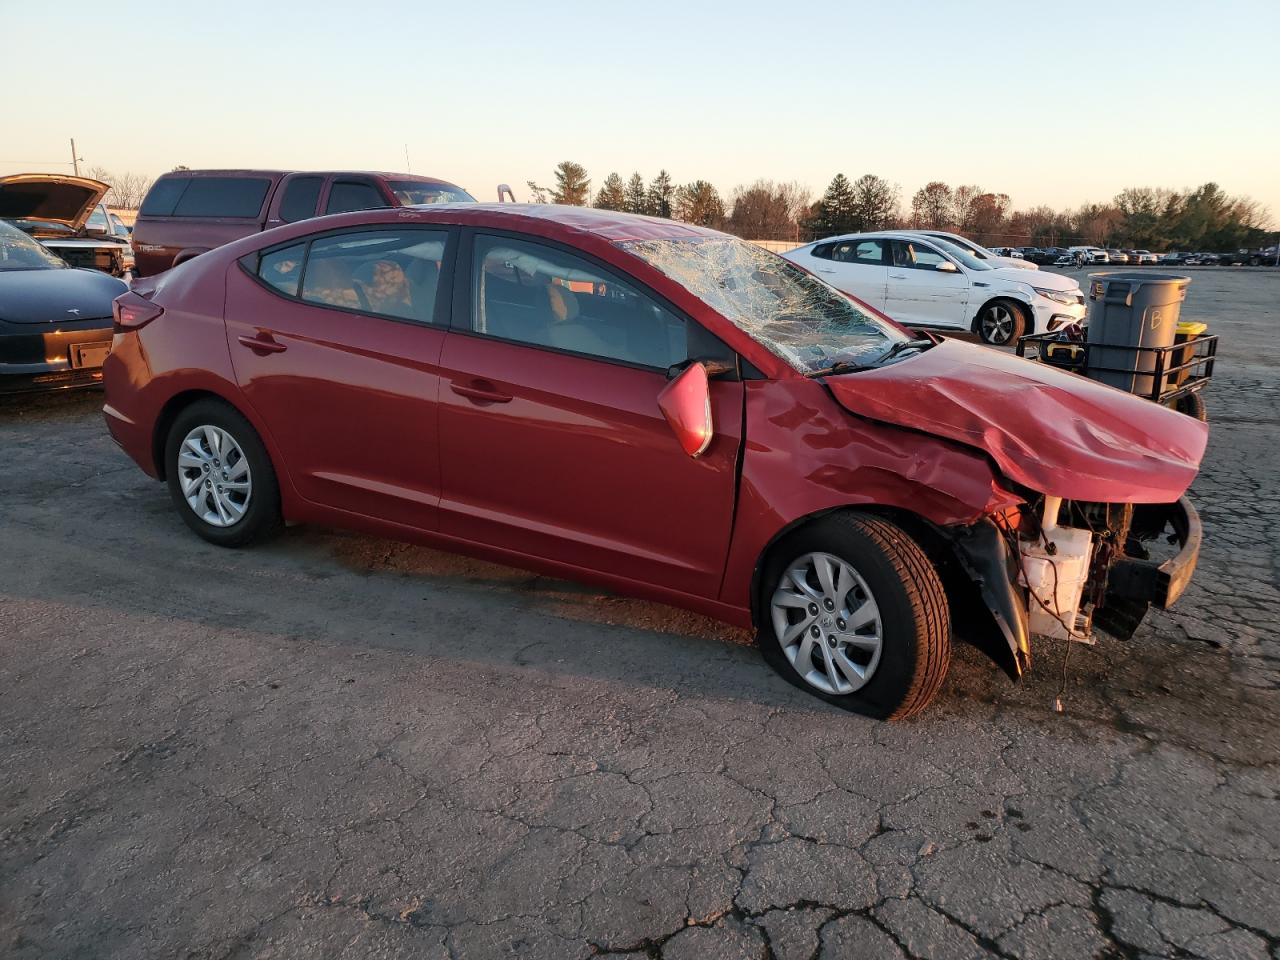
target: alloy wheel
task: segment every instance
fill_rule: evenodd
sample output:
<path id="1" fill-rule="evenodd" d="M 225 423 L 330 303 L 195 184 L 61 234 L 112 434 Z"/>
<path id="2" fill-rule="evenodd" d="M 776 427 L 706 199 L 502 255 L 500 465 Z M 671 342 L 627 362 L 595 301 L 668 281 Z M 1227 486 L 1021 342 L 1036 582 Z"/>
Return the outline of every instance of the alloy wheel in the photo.
<path id="1" fill-rule="evenodd" d="M 801 556 L 784 571 L 770 602 L 770 611 L 776 637 L 788 661 L 808 684 L 828 694 L 843 695 L 857 691 L 871 679 L 879 663 L 883 644 L 883 625 L 878 606 L 865 580 L 850 564 L 832 554 L 816 552 Z"/>
<path id="2" fill-rule="evenodd" d="M 240 445 L 230 433 L 218 426 L 202 425 L 191 430 L 184 439 L 178 451 L 177 465 L 182 495 L 196 516 L 209 525 L 217 527 L 230 527 L 241 519 L 248 508 L 252 494 L 252 477 L 248 461 Z"/>
<path id="3" fill-rule="evenodd" d="M 1015 326 L 1015 318 L 1010 308 L 1000 304 L 993 304 L 984 311 L 981 323 L 981 331 L 984 339 L 988 342 L 994 344 L 1004 344 L 1010 340 Z"/>

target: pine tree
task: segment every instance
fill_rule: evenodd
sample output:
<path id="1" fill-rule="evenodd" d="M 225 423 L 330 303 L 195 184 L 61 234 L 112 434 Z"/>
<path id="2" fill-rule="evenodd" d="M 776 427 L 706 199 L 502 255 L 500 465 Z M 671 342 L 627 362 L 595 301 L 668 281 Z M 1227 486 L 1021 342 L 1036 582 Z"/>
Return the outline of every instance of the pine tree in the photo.
<path id="1" fill-rule="evenodd" d="M 699 225 L 720 228 L 725 220 L 725 210 L 723 202 L 716 188 L 708 181 L 698 180 L 678 188 L 675 195 L 674 210 L 675 219 Z"/>
<path id="2" fill-rule="evenodd" d="M 643 179 L 637 171 L 632 175 L 627 184 L 625 195 L 625 203 L 624 208 L 626 212 L 640 214 L 650 214 L 649 203 L 649 197 Z"/>
<path id="3" fill-rule="evenodd" d="M 668 218 L 672 217 L 672 203 L 675 192 L 675 187 L 670 176 L 666 170 L 662 169 L 650 185 L 648 193 L 648 204 L 649 212 L 658 217 Z"/>
<path id="4" fill-rule="evenodd" d="M 617 172 L 613 172 L 608 175 L 596 196 L 594 204 L 595 208 L 618 211 L 624 210 L 626 206 L 626 189 L 623 181 Z"/>
<path id="5" fill-rule="evenodd" d="M 897 220 L 899 196 L 897 187 L 877 175 L 865 174 L 850 186 L 851 203 L 850 208 L 849 226 L 841 228 L 838 232 L 855 232 L 886 229 Z"/>
<path id="6" fill-rule="evenodd" d="M 830 236 L 853 231 L 854 203 L 854 193 L 850 183 L 843 173 L 838 173 L 832 180 L 822 198 L 815 206 L 813 216 L 809 226 L 818 236 Z"/>
<path id="7" fill-rule="evenodd" d="M 584 167 L 572 161 L 564 161 L 557 165 L 555 174 L 556 186 L 551 192 L 552 202 L 559 204 L 583 206 L 587 204 L 590 198 L 590 180 Z"/>

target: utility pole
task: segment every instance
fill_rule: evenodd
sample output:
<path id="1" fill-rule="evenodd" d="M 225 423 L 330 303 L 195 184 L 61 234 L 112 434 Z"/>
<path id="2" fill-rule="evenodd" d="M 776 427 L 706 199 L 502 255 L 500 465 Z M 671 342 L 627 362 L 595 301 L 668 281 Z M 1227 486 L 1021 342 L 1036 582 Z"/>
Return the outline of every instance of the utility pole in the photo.
<path id="1" fill-rule="evenodd" d="M 74 138 L 71 138 L 70 141 L 73 167 L 74 171 L 74 175 L 78 177 L 80 173 L 78 164 L 80 159 L 77 155 Z"/>

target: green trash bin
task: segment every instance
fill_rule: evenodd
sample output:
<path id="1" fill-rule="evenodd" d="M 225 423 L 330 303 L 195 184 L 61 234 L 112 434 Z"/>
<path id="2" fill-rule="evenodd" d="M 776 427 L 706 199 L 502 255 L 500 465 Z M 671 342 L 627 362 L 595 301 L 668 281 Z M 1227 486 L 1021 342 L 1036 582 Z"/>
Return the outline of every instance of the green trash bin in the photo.
<path id="1" fill-rule="evenodd" d="M 1108 272 L 1089 275 L 1086 339 L 1090 346 L 1086 376 L 1137 395 L 1150 396 L 1155 392 L 1154 373 L 1158 361 L 1155 351 L 1138 349 L 1173 346 L 1178 326 L 1181 306 L 1191 279 L 1185 276 L 1136 272 Z"/>

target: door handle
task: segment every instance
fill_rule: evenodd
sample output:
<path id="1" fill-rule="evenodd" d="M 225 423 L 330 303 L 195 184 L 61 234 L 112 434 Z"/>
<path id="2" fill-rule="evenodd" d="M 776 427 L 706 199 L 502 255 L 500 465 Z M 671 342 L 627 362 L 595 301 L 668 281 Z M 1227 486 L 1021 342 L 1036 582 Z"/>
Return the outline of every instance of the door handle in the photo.
<path id="1" fill-rule="evenodd" d="M 889 277 L 893 279 L 906 279 L 906 274 L 890 274 Z"/>
<path id="2" fill-rule="evenodd" d="M 280 353 L 286 350 L 287 346 L 274 340 L 267 331 L 262 331 L 256 336 L 241 335 L 237 338 L 240 344 L 256 352 L 263 353 Z"/>
<path id="3" fill-rule="evenodd" d="M 473 381 L 474 385 L 468 385 L 452 382 L 449 387 L 454 393 L 478 403 L 508 403 L 514 398 L 510 395 L 503 394 L 486 381 Z"/>
<path id="4" fill-rule="evenodd" d="M 820 273 L 829 274 L 833 274 L 837 272 L 834 269 L 822 268 L 817 268 L 816 272 Z"/>

